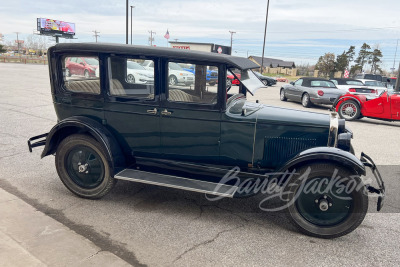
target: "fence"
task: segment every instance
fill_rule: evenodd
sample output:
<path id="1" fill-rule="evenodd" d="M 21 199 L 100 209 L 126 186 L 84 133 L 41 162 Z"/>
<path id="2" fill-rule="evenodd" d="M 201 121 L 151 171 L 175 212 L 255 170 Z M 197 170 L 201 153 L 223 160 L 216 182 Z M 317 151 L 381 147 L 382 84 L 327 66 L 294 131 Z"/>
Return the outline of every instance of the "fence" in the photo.
<path id="1" fill-rule="evenodd" d="M 0 57 L 0 63 L 13 63 L 32 64 L 41 64 L 45 65 L 49 62 L 47 62 L 47 58 L 37 58 L 19 57 Z"/>

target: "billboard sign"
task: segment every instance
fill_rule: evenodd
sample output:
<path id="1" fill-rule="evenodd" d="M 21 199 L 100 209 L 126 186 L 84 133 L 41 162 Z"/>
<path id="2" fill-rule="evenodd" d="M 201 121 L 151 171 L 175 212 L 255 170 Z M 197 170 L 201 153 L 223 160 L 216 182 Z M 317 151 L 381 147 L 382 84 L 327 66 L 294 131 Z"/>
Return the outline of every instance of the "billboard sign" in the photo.
<path id="1" fill-rule="evenodd" d="M 214 44 L 214 45 L 211 52 L 222 54 L 226 54 L 230 55 L 231 53 L 231 47 L 229 46 L 225 46 Z"/>
<path id="2" fill-rule="evenodd" d="M 37 29 L 41 34 L 50 35 L 60 35 L 63 37 L 68 38 L 72 38 L 75 34 L 75 23 L 72 23 L 63 21 L 44 18 L 37 18 Z"/>

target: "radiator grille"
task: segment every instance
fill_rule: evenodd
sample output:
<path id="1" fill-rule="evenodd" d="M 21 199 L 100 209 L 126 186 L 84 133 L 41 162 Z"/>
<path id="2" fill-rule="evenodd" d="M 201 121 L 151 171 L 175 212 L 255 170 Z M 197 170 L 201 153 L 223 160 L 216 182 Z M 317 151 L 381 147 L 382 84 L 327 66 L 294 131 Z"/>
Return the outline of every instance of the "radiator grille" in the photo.
<path id="1" fill-rule="evenodd" d="M 264 144 L 264 155 L 263 160 L 270 166 L 275 166 L 281 163 L 283 163 L 290 159 L 297 154 L 302 151 L 317 146 L 316 139 L 297 138 L 277 137 L 266 137 Z"/>

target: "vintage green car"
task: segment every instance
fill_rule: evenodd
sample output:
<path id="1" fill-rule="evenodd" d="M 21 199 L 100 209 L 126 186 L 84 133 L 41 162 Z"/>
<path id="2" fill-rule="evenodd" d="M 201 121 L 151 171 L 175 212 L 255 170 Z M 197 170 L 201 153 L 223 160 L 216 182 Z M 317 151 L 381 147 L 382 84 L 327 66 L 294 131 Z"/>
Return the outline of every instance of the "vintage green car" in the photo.
<path id="1" fill-rule="evenodd" d="M 86 44 L 57 44 L 48 50 L 51 90 L 58 122 L 48 133 L 33 137 L 28 142 L 29 149 L 44 145 L 42 156 L 55 155 L 56 168 L 61 180 L 70 191 L 81 197 L 94 199 L 102 197 L 111 190 L 117 180 L 125 180 L 193 191 L 221 197 L 240 197 L 251 196 L 260 192 L 260 185 L 276 186 L 281 191 L 279 199 L 295 224 L 306 234 L 326 238 L 337 237 L 351 232 L 362 223 L 368 208 L 368 192 L 378 194 L 378 211 L 382 206 L 385 191 L 381 176 L 370 158 L 362 153 L 361 160 L 355 156 L 351 144 L 352 133 L 338 117 L 336 113 L 329 115 L 294 110 L 246 101 L 246 94 L 265 86 L 252 71 L 257 65 L 248 59 L 219 54 L 164 48 L 110 44 Z M 73 57 L 99 61 L 98 66 L 89 66 L 96 75 L 90 76 L 80 75 L 71 70 L 66 71 L 66 65 Z M 177 74 L 170 65 L 182 65 L 189 64 L 194 67 L 195 75 Z M 377 188 L 363 182 L 360 177 L 366 174 L 366 167 L 370 167 L 375 175 Z M 206 82 L 207 69 L 218 71 L 218 82 L 212 86 Z M 233 75 L 240 81 L 240 85 L 233 88 L 226 84 L 226 75 Z M 174 74 L 191 83 L 172 84 L 168 82 Z M 128 68 L 128 63 L 136 66 L 151 61 L 152 68 Z M 128 79 L 129 74 L 134 74 L 136 80 Z"/>

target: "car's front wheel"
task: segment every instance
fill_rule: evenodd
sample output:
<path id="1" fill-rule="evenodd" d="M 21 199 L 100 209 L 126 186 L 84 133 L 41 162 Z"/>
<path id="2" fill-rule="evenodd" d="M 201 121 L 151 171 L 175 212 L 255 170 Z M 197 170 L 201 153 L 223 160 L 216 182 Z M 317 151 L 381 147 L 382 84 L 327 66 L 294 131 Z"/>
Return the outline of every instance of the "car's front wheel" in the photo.
<path id="1" fill-rule="evenodd" d="M 135 77 L 131 74 L 130 73 L 127 77 L 127 82 L 133 84 L 135 83 Z"/>
<path id="2" fill-rule="evenodd" d="M 287 101 L 287 99 L 285 95 L 284 89 L 282 88 L 280 92 L 280 100 L 283 101 Z"/>
<path id="3" fill-rule="evenodd" d="M 310 97 L 308 93 L 304 93 L 301 100 L 302 102 L 303 107 L 309 108 L 311 106 L 311 102 Z"/>
<path id="4" fill-rule="evenodd" d="M 106 157 L 106 153 L 101 145 L 95 140 L 89 136 L 80 134 L 75 134 L 65 138 L 59 145 L 57 149 L 55 158 L 56 168 L 59 176 L 64 185 L 72 192 L 77 195 L 84 198 L 95 199 L 100 198 L 109 192 L 115 184 L 116 180 L 110 176 L 110 167 Z"/>
<path id="5" fill-rule="evenodd" d="M 349 100 L 348 101 L 344 101 L 339 107 L 339 114 L 340 118 L 350 121 L 358 119 L 360 116 L 360 107 L 355 101 Z"/>
<path id="6" fill-rule="evenodd" d="M 178 83 L 178 82 L 177 78 L 173 75 L 172 74 L 169 78 L 169 85 L 177 85 Z"/>
<path id="7" fill-rule="evenodd" d="M 362 222 L 368 209 L 368 197 L 365 186 L 358 175 L 354 175 L 346 169 L 337 165 L 320 163 L 302 167 L 298 170 L 299 176 L 297 177 L 293 176 L 287 184 L 289 188 L 288 199 L 288 212 L 291 219 L 301 232 L 313 236 L 323 238 L 336 238 L 348 234 L 357 228 Z"/>
<path id="8" fill-rule="evenodd" d="M 89 71 L 87 70 L 85 70 L 84 73 L 84 77 L 87 79 L 91 78 L 90 77 Z"/>

